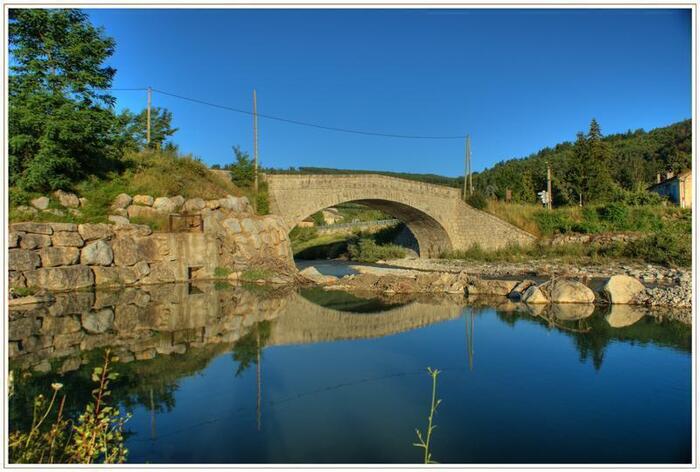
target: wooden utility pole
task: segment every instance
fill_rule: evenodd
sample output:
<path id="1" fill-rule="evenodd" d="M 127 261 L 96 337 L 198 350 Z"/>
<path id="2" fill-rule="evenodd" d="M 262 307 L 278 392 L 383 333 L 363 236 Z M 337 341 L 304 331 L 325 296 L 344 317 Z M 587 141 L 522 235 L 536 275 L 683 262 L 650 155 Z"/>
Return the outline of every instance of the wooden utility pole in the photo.
<path id="1" fill-rule="evenodd" d="M 552 195 L 551 174 L 551 168 L 549 163 L 548 161 L 546 162 L 547 168 L 547 207 L 550 211 L 552 208 Z"/>
<path id="2" fill-rule="evenodd" d="M 469 135 L 466 136 L 465 155 L 465 166 L 463 188 L 463 198 L 466 202 L 467 196 L 467 188 L 470 196 L 473 192 L 472 178 L 471 165 L 471 154 L 470 137 Z"/>
<path id="3" fill-rule="evenodd" d="M 148 87 L 147 92 L 147 116 L 146 131 L 146 135 L 147 145 L 150 145 L 151 139 L 151 111 L 152 91 L 151 87 Z"/>
<path id="4" fill-rule="evenodd" d="M 469 194 L 472 195 L 473 193 L 472 170 L 471 161 L 471 139 L 469 134 L 467 137 L 467 154 L 468 166 L 469 188 Z"/>
<path id="5" fill-rule="evenodd" d="M 257 212 L 258 181 L 258 130 L 257 107 L 257 102 L 256 91 L 254 88 L 253 93 L 253 119 L 254 141 L 254 208 Z"/>
<path id="6" fill-rule="evenodd" d="M 467 182 L 469 170 L 469 139 L 468 134 L 465 140 L 465 166 L 464 170 L 463 191 L 463 200 L 466 201 L 467 199 Z"/>

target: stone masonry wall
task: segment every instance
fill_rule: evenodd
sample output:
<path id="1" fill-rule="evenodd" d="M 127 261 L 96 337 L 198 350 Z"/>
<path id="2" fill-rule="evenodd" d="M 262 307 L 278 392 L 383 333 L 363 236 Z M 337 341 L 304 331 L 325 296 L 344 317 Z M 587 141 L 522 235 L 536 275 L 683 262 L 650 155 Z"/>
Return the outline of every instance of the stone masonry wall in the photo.
<path id="1" fill-rule="evenodd" d="M 234 271 L 244 270 L 261 260 L 277 259 L 287 264 L 293 265 L 291 247 L 285 228 L 277 216 L 258 216 L 223 208 L 209 209 L 204 216 L 204 232 L 153 232 L 149 226 L 132 224 L 88 224 L 23 222 L 10 225 L 9 238 L 9 287 L 34 287 L 57 291 L 64 291 L 96 286 L 116 286 L 173 282 L 214 277 L 217 266 Z"/>

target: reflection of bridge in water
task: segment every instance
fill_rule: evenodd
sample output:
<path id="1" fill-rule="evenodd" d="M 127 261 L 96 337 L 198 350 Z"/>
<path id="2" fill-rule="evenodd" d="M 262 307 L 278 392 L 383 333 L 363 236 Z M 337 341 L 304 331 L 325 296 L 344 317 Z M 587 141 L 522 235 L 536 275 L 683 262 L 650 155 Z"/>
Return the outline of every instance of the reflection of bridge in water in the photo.
<path id="1" fill-rule="evenodd" d="M 367 313 L 354 313 L 319 305 L 290 290 L 262 292 L 238 286 L 217 290 L 213 284 L 190 285 L 171 284 L 129 288 L 117 291 L 80 292 L 57 294 L 55 302 L 49 305 L 37 305 L 10 310 L 9 333 L 9 356 L 15 367 L 48 371 L 57 360 L 61 371 L 76 370 L 82 365 L 82 353 L 96 348 L 111 347 L 122 361 L 147 360 L 160 355 L 181 354 L 206 345 L 235 343 L 249 332 L 252 326 L 264 321 L 270 322 L 270 334 L 265 345 L 278 345 L 323 342 L 338 340 L 382 337 L 458 317 L 464 303 L 463 299 L 446 297 L 414 297 L 393 299 L 385 305 L 386 311 Z"/>
<path id="2" fill-rule="evenodd" d="M 283 315 L 278 317 L 272 327 L 270 343 L 275 345 L 298 344 L 354 339 L 376 338 L 394 334 L 426 326 L 438 322 L 457 318 L 461 313 L 465 301 L 449 297 L 426 297 L 410 299 L 405 303 L 377 313 L 353 313 L 325 307 L 315 303 L 300 295 L 296 295 L 289 298 Z"/>

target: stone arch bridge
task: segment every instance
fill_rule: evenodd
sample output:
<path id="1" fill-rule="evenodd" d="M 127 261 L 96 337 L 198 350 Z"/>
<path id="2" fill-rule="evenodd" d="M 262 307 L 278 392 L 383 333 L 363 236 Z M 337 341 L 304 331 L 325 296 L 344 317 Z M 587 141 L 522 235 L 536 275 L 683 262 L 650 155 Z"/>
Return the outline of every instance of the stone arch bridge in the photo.
<path id="1" fill-rule="evenodd" d="M 320 210 L 346 202 L 354 202 L 378 209 L 400 220 L 406 224 L 417 240 L 421 257 L 435 257 L 444 251 L 455 250 L 466 250 L 476 244 L 483 248 L 494 249 L 513 244 L 526 245 L 534 241 L 534 236 L 488 213 L 476 209 L 462 201 L 460 189 L 376 174 L 326 175 L 268 174 L 263 177 L 268 185 L 270 201 L 270 212 L 281 217 L 290 230 L 306 218 Z"/>

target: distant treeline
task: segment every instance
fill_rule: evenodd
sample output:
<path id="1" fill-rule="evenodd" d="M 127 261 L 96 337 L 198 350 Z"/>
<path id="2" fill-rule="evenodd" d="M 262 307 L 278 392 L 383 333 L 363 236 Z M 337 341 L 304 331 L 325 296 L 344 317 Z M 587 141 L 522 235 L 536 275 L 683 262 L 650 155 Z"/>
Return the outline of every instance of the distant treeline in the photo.
<path id="1" fill-rule="evenodd" d="M 508 189 L 514 202 L 533 203 L 537 201 L 537 192 L 546 189 L 546 166 L 548 161 L 553 171 L 553 194 L 555 205 L 572 204 L 621 200 L 644 200 L 639 195 L 644 193 L 645 189 L 656 181 L 656 175 L 685 170 L 691 168 L 692 142 L 692 128 L 691 119 L 647 132 L 641 129 L 603 137 L 598 123 L 593 120 L 587 133 L 578 133 L 576 141 L 561 143 L 552 148 L 548 147 L 528 156 L 500 162 L 491 168 L 472 175 L 476 191 L 485 196 L 504 200 Z M 286 169 L 266 168 L 263 172 L 285 174 L 379 174 L 459 188 L 463 185 L 463 177 L 450 177 L 431 174 L 326 168 L 318 167 L 300 167 Z"/>

